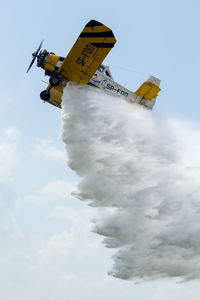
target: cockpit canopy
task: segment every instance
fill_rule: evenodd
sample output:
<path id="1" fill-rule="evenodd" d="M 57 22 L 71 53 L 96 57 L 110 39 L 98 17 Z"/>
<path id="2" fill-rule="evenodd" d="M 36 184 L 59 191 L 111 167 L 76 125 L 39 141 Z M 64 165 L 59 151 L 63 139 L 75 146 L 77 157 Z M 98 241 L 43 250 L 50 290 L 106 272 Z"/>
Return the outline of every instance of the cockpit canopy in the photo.
<path id="1" fill-rule="evenodd" d="M 110 71 L 109 66 L 102 65 L 98 68 L 98 72 L 99 71 L 104 75 L 111 79 L 113 79 L 113 78 Z"/>

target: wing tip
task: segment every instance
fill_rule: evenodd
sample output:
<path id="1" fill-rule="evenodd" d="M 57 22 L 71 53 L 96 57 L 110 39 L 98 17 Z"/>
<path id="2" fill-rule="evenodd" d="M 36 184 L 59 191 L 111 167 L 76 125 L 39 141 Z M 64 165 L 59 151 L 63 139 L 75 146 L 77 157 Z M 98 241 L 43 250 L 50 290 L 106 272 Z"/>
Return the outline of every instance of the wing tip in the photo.
<path id="1" fill-rule="evenodd" d="M 95 20 L 90 20 L 86 25 L 86 27 L 92 27 L 99 26 L 103 25 L 103 24 Z"/>

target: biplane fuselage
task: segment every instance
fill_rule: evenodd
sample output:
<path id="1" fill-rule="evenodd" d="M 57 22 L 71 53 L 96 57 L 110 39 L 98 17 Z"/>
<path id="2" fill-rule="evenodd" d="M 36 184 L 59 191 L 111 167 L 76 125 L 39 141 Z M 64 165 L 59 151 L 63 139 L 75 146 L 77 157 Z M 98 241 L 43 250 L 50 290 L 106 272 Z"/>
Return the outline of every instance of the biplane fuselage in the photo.
<path id="1" fill-rule="evenodd" d="M 37 66 L 43 68 L 45 71 L 45 75 L 50 76 L 49 84 L 46 90 L 42 91 L 40 95 L 41 99 L 51 104 L 61 108 L 63 89 L 68 81 L 71 81 L 82 84 L 88 84 L 101 89 L 108 93 L 125 99 L 131 102 L 139 103 L 150 109 L 152 109 L 159 91 L 160 80 L 152 76 L 137 89 L 136 92 L 132 92 L 114 81 L 108 66 L 102 65 L 103 60 L 114 46 L 116 40 L 112 31 L 104 25 L 92 19 L 84 28 L 74 45 L 66 57 L 57 56 L 53 53 L 44 50 L 39 53 L 42 43 L 40 45 L 36 53 L 33 53 L 33 60 L 28 70 L 30 69 L 36 57 L 37 57 Z"/>

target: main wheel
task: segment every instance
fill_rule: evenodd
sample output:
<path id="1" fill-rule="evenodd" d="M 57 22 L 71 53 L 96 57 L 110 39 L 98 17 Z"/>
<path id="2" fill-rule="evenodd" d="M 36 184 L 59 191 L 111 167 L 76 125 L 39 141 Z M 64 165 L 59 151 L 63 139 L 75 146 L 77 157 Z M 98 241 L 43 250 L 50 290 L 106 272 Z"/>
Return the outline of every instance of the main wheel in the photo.
<path id="1" fill-rule="evenodd" d="M 50 98 L 50 93 L 47 91 L 45 90 L 40 93 L 40 98 L 44 101 L 48 101 Z"/>
<path id="2" fill-rule="evenodd" d="M 60 78 L 58 76 L 54 75 L 50 77 L 49 82 L 51 86 L 58 86 L 60 83 Z"/>

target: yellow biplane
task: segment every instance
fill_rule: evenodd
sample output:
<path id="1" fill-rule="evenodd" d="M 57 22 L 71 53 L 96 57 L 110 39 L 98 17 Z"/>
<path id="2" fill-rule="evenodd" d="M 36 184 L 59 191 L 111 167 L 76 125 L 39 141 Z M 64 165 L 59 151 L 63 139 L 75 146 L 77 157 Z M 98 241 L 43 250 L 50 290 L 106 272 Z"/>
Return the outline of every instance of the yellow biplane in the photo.
<path id="1" fill-rule="evenodd" d="M 111 29 L 99 22 L 91 19 L 86 25 L 70 51 L 66 57 L 57 56 L 53 53 L 46 50 L 40 51 L 43 41 L 40 44 L 36 52 L 32 54 L 33 58 L 27 71 L 28 73 L 37 57 L 37 66 L 43 68 L 45 71 L 45 75 L 50 76 L 49 80 L 49 84 L 46 89 L 40 93 L 40 98 L 44 101 L 61 108 L 63 89 L 69 80 L 81 84 L 88 84 L 101 89 L 113 95 L 116 95 L 129 101 L 142 104 L 148 108 L 152 109 L 159 91 L 160 80 L 152 76 L 138 88 L 136 92 L 132 92 L 115 82 L 111 74 L 109 67 L 102 64 L 103 61 L 109 52 L 114 46 L 116 42 L 114 35 Z"/>

